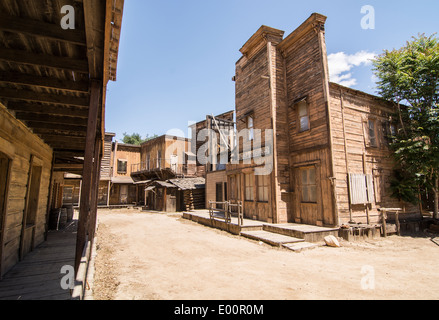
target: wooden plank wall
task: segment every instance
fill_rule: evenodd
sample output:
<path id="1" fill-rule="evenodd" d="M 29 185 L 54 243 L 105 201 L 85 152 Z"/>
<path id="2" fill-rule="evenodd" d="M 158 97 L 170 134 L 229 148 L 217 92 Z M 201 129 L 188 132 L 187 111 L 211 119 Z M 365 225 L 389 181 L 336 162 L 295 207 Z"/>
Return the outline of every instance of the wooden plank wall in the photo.
<path id="1" fill-rule="evenodd" d="M 113 135 L 107 135 L 106 133 L 104 140 L 104 152 L 101 163 L 101 176 L 100 174 L 101 179 L 107 179 L 111 177 L 111 173 L 112 164 L 111 160 L 112 150 L 112 143 Z"/>
<path id="2" fill-rule="evenodd" d="M 288 213 L 288 221 L 292 222 L 322 225 L 332 225 L 336 224 L 332 198 L 332 189 L 330 179 L 332 175 L 331 168 L 330 136 L 328 124 L 329 120 L 325 98 L 325 61 L 324 22 L 316 23 L 311 23 L 313 18 L 310 18 L 280 44 L 279 49 L 283 52 L 285 68 L 285 87 L 287 100 L 288 138 L 289 165 L 290 171 L 290 197 L 291 203 Z M 319 182 L 317 186 L 318 202 L 312 218 L 304 216 L 305 212 L 300 199 L 300 193 L 297 174 L 299 168 L 309 165 L 316 166 Z M 298 121 L 298 113 L 296 102 L 303 97 L 307 99 L 309 114 L 310 130 L 303 132 L 299 132 Z M 285 112 L 283 118 L 280 113 L 278 119 L 285 118 Z"/>
<path id="3" fill-rule="evenodd" d="M 209 209 L 209 201 L 216 201 L 216 183 L 223 183 L 223 188 L 225 183 L 227 182 L 227 178 L 226 171 L 215 171 L 213 172 L 207 172 L 206 175 L 206 180 L 205 199 L 206 203 L 205 207 Z"/>
<path id="4" fill-rule="evenodd" d="M 375 200 L 369 209 L 370 223 L 380 223 L 380 214 L 377 209 L 381 207 L 393 208 L 405 206 L 410 215 L 415 214 L 419 209 L 412 205 L 401 203 L 396 199 L 391 197 L 390 184 L 393 174 L 394 164 L 387 144 L 385 127 L 389 125 L 389 120 L 392 113 L 392 105 L 373 96 L 331 83 L 330 88 L 330 103 L 333 120 L 334 161 L 336 170 L 336 185 L 340 224 L 350 221 L 350 208 L 352 212 L 352 217 L 355 222 L 365 223 L 367 219 L 365 205 L 349 205 L 348 173 L 374 175 Z M 377 147 L 370 147 L 368 140 L 368 135 L 365 129 L 368 119 L 376 120 Z"/>
<path id="5" fill-rule="evenodd" d="M 37 212 L 36 216 L 34 246 L 41 244 L 44 240 L 46 218 L 52 163 L 52 149 L 22 124 L 18 121 L 0 104 L 0 152 L 4 153 L 12 159 L 12 166 L 9 183 L 5 222 L 5 230 L 2 253 L 1 274 L 6 272 L 19 261 L 19 249 L 22 231 L 23 212 L 24 212 L 26 205 L 27 186 L 29 178 L 31 156 L 38 160 L 39 165 L 42 165 L 42 170 Z"/>

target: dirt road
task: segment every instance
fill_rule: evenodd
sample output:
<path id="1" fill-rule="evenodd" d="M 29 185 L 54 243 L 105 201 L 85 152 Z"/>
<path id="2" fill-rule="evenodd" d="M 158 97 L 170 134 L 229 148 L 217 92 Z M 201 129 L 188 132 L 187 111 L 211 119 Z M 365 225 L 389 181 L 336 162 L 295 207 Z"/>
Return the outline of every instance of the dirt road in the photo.
<path id="1" fill-rule="evenodd" d="M 155 300 L 225 300 L 362 299 L 439 299 L 439 273 L 436 268 L 439 258 L 439 246 L 426 237 L 401 237 L 393 236 L 385 239 L 356 243 L 342 242 L 343 248 L 321 247 L 300 253 L 296 253 L 283 249 L 278 249 L 207 227 L 182 219 L 180 215 L 153 214 L 130 211 L 100 211 L 93 295 L 95 300 Z"/>

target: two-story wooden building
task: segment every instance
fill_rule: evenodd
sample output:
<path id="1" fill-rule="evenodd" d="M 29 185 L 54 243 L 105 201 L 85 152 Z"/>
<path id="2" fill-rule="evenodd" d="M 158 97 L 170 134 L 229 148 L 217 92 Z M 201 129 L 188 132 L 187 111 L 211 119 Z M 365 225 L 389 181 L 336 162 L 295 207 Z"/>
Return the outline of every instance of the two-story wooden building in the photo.
<path id="1" fill-rule="evenodd" d="M 325 37 L 325 16 L 315 13 L 284 39 L 284 31 L 263 26 L 241 47 L 242 56 L 236 64 L 236 125 L 239 160 L 229 163 L 226 168 L 227 184 L 227 201 L 243 201 L 245 217 L 273 223 L 285 223 L 289 222 L 323 226 L 339 226 L 347 222 L 380 223 L 379 208 L 405 207 L 407 215 L 416 214 L 413 207 L 391 198 L 389 188 L 394 168 L 388 146 L 388 133 L 394 130 L 389 123 L 395 106 L 377 97 L 330 82 L 329 77 Z M 216 182 L 207 173 L 208 189 L 214 190 Z M 269 160 L 272 170 L 261 174 L 258 169 L 266 165 Z M 256 129 L 262 130 L 261 140 L 255 136 Z"/>
<path id="2" fill-rule="evenodd" d="M 204 194 L 205 182 L 204 177 L 197 176 L 197 167 L 191 156 L 191 144 L 188 138 L 168 135 L 164 135 L 146 142 L 141 145 L 141 162 L 133 165 L 131 169 L 131 175 L 138 189 L 138 197 L 147 209 L 159 211 L 170 212 L 204 208 Z"/>

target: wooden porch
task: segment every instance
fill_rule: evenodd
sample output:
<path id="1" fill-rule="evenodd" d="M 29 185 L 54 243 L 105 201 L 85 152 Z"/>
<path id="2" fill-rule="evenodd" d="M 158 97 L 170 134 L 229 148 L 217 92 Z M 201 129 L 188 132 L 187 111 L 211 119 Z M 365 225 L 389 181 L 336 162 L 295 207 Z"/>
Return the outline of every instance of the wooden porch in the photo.
<path id="1" fill-rule="evenodd" d="M 0 300 L 71 300 L 71 294 L 69 289 L 63 290 L 61 286 L 61 279 L 67 275 L 61 273 L 62 266 L 74 266 L 75 262 L 75 258 L 77 223 L 76 219 L 64 230 L 48 232 L 48 240 L 38 247 L 10 270 L 4 277 L 0 284 Z"/>
<path id="2" fill-rule="evenodd" d="M 233 234 L 243 236 L 253 240 L 264 242 L 273 246 L 282 247 L 296 252 L 301 250 L 315 247 L 323 243 L 324 237 L 331 235 L 338 237 L 339 233 L 339 228 L 330 228 L 292 223 L 284 224 L 272 224 L 256 220 L 244 219 L 242 224 L 240 224 L 237 217 L 231 217 L 231 222 L 227 223 L 223 213 L 217 212 L 211 220 L 209 210 L 196 210 L 189 212 L 183 212 L 183 218 L 211 227 L 227 231 Z"/>

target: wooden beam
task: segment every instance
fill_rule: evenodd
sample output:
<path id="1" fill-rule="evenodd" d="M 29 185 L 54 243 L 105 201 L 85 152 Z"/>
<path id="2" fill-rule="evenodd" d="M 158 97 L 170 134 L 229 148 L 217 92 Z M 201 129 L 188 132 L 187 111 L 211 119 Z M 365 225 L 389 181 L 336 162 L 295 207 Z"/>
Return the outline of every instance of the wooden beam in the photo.
<path id="1" fill-rule="evenodd" d="M 87 107 L 89 102 L 89 97 L 80 97 L 63 95 L 47 93 L 42 93 L 29 90 L 24 90 L 5 88 L 0 88 L 0 97 L 7 99 L 26 101 L 47 103 L 56 104 L 68 105 L 72 106 Z"/>
<path id="2" fill-rule="evenodd" d="M 90 78 L 95 79 L 104 80 L 104 54 L 105 30 L 106 0 L 83 0 L 84 15 L 86 38 L 87 45 L 88 67 Z"/>
<path id="3" fill-rule="evenodd" d="M 44 105 L 28 103 L 22 103 L 13 101 L 8 103 L 8 109 L 10 110 L 22 112 L 27 112 L 39 114 L 47 114 L 61 116 L 67 116 L 83 118 L 88 118 L 88 108 L 69 107 L 65 106 Z"/>
<path id="4" fill-rule="evenodd" d="M 33 130 L 37 129 L 37 130 L 41 129 L 46 130 L 65 130 L 70 132 L 81 133 L 86 133 L 86 124 L 82 125 L 78 125 L 67 123 L 60 123 L 62 124 L 54 123 L 41 122 L 30 120 L 24 120 L 29 128 L 33 129 Z"/>
<path id="5" fill-rule="evenodd" d="M 32 65 L 32 66 L 52 68 L 88 74 L 88 63 L 86 59 L 78 59 L 67 57 L 62 57 L 44 54 L 38 54 L 22 50 L 16 50 L 3 48 L 0 51 L 0 60 L 21 64 Z"/>
<path id="6" fill-rule="evenodd" d="M 78 81 L 64 80 L 51 77 L 43 77 L 35 75 L 26 74 L 15 72 L 2 72 L 0 75 L 0 82 L 10 83 L 20 85 L 24 85 L 45 88 L 50 89 L 54 89 L 72 92 L 88 93 L 89 89 L 89 84 L 85 81 Z"/>
<path id="7" fill-rule="evenodd" d="M 68 43 L 81 46 L 85 46 L 86 44 L 85 34 L 83 30 L 76 29 L 72 30 L 63 30 L 60 25 L 48 23 L 41 21 L 9 16 L 1 14 L 0 17 L 0 30 L 11 32 L 24 34 Z"/>
<path id="8" fill-rule="evenodd" d="M 30 113 L 16 112 L 16 118 L 22 121 L 38 122 L 42 122 L 46 123 L 46 128 L 51 128 L 53 124 L 57 125 L 58 124 L 85 126 L 87 125 L 87 119 L 82 118 L 78 118 L 63 116 L 58 116 L 46 115 Z M 31 126 L 28 124 L 30 128 Z"/>
<path id="9" fill-rule="evenodd" d="M 102 81 L 91 80 L 91 93 L 87 131 L 82 179 L 82 184 L 79 219 L 78 224 L 75 263 L 75 271 L 77 272 L 79 268 L 83 251 L 86 244 L 88 227 L 90 216 L 90 210 L 92 210 L 90 203 L 93 185 L 93 173 L 95 149 L 99 146 L 96 146 L 97 127 L 98 123 L 98 117 L 101 107 L 100 99 L 102 95 Z M 93 238 L 88 240 L 93 241 Z"/>
<path id="10" fill-rule="evenodd" d="M 84 157 L 84 150 L 69 150 L 58 148 L 60 149 L 54 150 L 54 155 L 56 159 L 74 158 L 77 157 Z"/>
<path id="11" fill-rule="evenodd" d="M 47 141 L 64 143 L 73 144 L 81 144 L 85 143 L 85 137 L 70 136 L 64 135 L 56 135 L 40 134 L 42 135 L 38 135 L 44 140 Z"/>
<path id="12" fill-rule="evenodd" d="M 53 169 L 56 171 L 61 171 L 78 170 L 83 170 L 83 164 L 76 164 L 78 163 L 71 164 L 67 163 L 64 163 L 60 164 L 54 164 Z"/>
<path id="13" fill-rule="evenodd" d="M 48 128 L 32 128 L 33 133 L 39 135 L 48 135 L 65 136 L 80 137 L 84 137 L 85 139 L 86 133 L 86 132 L 63 130 L 56 130 Z"/>

